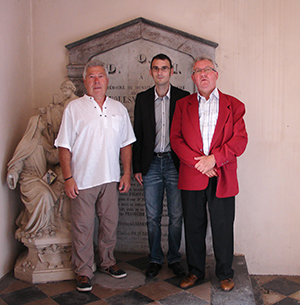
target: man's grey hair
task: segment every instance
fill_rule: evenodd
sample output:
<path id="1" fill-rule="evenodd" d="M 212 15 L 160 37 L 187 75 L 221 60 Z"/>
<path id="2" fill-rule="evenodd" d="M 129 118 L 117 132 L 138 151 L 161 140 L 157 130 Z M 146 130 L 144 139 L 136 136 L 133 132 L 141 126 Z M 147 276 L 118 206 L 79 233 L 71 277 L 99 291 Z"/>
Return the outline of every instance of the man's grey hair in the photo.
<path id="1" fill-rule="evenodd" d="M 108 78 L 108 73 L 105 63 L 97 59 L 93 59 L 91 60 L 85 65 L 83 73 L 83 79 L 87 78 L 86 77 L 87 69 L 90 67 L 97 67 L 99 66 L 104 68 L 106 75 Z"/>
<path id="2" fill-rule="evenodd" d="M 202 55 L 194 59 L 193 64 L 193 68 L 195 64 L 195 63 L 199 61 L 206 60 L 210 61 L 213 65 L 214 69 L 217 69 L 218 65 L 216 63 L 213 58 L 207 55 Z"/>

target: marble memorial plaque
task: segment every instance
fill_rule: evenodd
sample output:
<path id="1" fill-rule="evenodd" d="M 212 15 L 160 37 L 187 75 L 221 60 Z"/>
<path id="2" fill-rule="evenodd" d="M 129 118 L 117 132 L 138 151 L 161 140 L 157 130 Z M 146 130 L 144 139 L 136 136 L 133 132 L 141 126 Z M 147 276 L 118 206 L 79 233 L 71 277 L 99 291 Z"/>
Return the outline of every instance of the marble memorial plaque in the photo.
<path id="1" fill-rule="evenodd" d="M 153 57 L 154 56 L 160 53 L 164 53 L 171 58 L 174 68 L 174 73 L 171 78 L 171 82 L 173 85 L 190 92 L 194 92 L 194 86 L 191 78 L 191 74 L 193 59 L 191 56 L 154 43 L 142 40 L 138 40 L 94 57 L 106 63 L 109 74 L 109 82 L 107 94 L 114 99 L 119 101 L 126 106 L 132 119 L 133 119 L 134 101 L 137 93 L 154 86 L 153 80 L 149 73 L 150 63 Z"/>

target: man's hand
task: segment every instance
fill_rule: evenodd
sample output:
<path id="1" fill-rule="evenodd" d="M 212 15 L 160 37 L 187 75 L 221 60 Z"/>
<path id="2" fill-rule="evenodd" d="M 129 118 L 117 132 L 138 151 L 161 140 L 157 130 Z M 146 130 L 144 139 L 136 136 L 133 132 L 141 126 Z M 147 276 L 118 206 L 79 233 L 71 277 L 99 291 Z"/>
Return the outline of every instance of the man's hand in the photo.
<path id="1" fill-rule="evenodd" d="M 214 168 L 213 169 L 207 172 L 206 175 L 210 178 L 219 176 L 218 175 L 217 170 Z"/>
<path id="2" fill-rule="evenodd" d="M 65 192 L 68 197 L 72 199 L 75 199 L 79 193 L 77 185 L 74 179 L 72 178 L 68 180 L 66 180 L 64 186 L 65 184 Z"/>
<path id="3" fill-rule="evenodd" d="M 216 164 L 214 155 L 211 155 L 207 156 L 203 156 L 193 158 L 197 161 L 199 161 L 195 164 L 195 168 L 203 174 L 207 175 L 208 174 L 211 176 L 216 176 L 216 171 L 214 170 L 215 164 Z"/>
<path id="4" fill-rule="evenodd" d="M 119 185 L 119 189 L 120 193 L 127 193 L 129 190 L 131 185 L 130 176 L 131 175 L 125 175 L 125 174 L 121 177 Z"/>
<path id="5" fill-rule="evenodd" d="M 143 186 L 143 178 L 141 173 L 138 173 L 134 174 L 134 177 L 138 183 L 142 186 Z"/>

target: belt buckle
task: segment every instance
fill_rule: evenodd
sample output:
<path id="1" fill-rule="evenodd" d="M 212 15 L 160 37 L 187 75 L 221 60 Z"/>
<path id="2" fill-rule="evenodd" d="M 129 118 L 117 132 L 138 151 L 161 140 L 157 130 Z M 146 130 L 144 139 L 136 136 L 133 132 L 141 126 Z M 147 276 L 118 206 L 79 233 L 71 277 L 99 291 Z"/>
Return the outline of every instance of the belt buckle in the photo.
<path id="1" fill-rule="evenodd" d="M 159 152 L 158 154 L 157 152 L 157 157 L 160 158 L 164 158 L 169 156 L 169 153 L 167 152 Z"/>

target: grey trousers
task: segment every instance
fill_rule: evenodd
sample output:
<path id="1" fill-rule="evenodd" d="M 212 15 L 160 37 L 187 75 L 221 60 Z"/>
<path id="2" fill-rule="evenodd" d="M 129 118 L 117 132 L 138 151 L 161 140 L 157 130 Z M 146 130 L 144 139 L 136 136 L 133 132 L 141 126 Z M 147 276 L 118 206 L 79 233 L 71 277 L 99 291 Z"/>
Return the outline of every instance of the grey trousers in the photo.
<path id="1" fill-rule="evenodd" d="M 93 275 L 94 252 L 93 245 L 93 238 L 95 215 L 97 215 L 99 221 L 98 234 L 98 242 L 100 261 L 100 268 L 104 270 L 115 264 L 116 262 L 113 252 L 116 244 L 116 234 L 118 222 L 118 216 L 119 212 L 118 207 L 118 182 L 113 182 L 80 191 L 76 199 L 72 200 L 71 213 L 71 225 L 72 247 L 72 263 L 74 270 L 77 275 L 85 275 L 92 279 Z"/>

